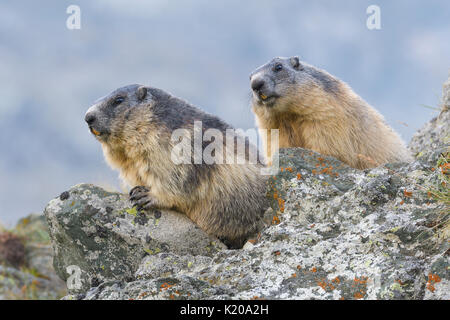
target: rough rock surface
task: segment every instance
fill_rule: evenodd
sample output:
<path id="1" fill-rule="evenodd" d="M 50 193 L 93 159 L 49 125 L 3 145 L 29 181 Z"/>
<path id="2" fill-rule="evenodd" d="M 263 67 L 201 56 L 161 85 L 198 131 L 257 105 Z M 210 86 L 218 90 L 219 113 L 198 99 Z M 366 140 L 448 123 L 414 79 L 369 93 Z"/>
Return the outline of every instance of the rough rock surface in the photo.
<path id="1" fill-rule="evenodd" d="M 63 193 L 48 204 L 44 212 L 47 219 L 55 253 L 54 266 L 57 273 L 65 282 L 72 275 L 80 275 L 79 282 L 73 284 L 71 292 L 83 292 L 91 287 L 109 280 L 121 279 L 127 281 L 135 280 L 135 274 L 141 261 L 145 256 L 167 252 L 172 252 L 180 255 L 191 254 L 208 256 L 223 247 L 220 242 L 208 236 L 184 215 L 176 212 L 164 211 L 155 211 L 145 214 L 131 207 L 126 195 L 108 192 L 96 186 L 85 184 L 80 184 Z"/>
<path id="2" fill-rule="evenodd" d="M 139 213 L 129 206 L 123 195 L 110 193 L 91 185 L 78 185 L 51 202 L 45 212 L 49 225 L 55 253 L 55 268 L 63 279 L 67 279 L 66 266 L 77 265 L 82 271 L 83 286 L 79 289 L 71 289 L 65 299 L 250 299 L 255 298 L 278 299 L 450 299 L 449 204 L 435 199 L 435 190 L 448 193 L 448 186 L 442 183 L 447 171 L 438 169 L 435 162 L 446 146 L 450 123 L 448 107 L 415 136 L 410 147 L 419 157 L 415 162 L 389 164 L 365 171 L 350 168 L 336 159 L 298 148 L 280 150 L 280 173 L 269 178 L 267 187 L 271 205 L 264 215 L 269 226 L 260 232 L 258 239 L 249 242 L 240 250 L 228 250 L 206 236 L 188 220 L 176 213 L 162 211 L 160 219 L 155 217 L 155 212 Z"/>
<path id="3" fill-rule="evenodd" d="M 8 242 L 9 250 L 14 250 L 17 255 L 21 254 L 20 264 L 14 263 L 8 256 L 0 255 L 0 300 L 19 299 L 57 299 L 67 294 L 65 284 L 56 274 L 53 268 L 53 251 L 51 245 L 45 218 L 42 214 L 32 214 L 20 220 L 16 226 L 11 230 L 0 230 L 0 238 L 4 235 L 11 235 L 21 242 L 22 248 L 18 248 L 14 245 Z"/>

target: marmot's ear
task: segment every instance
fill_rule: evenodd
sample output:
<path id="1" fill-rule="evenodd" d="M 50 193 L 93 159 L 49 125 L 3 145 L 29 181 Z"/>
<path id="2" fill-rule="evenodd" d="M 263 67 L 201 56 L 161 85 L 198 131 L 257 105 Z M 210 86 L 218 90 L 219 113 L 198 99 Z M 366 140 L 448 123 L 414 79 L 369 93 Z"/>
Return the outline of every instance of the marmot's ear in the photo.
<path id="1" fill-rule="evenodd" d="M 290 62 L 293 68 L 294 68 L 298 70 L 302 69 L 301 64 L 300 66 L 300 61 L 298 56 L 294 56 L 290 58 Z"/>
<path id="2" fill-rule="evenodd" d="M 136 93 L 138 100 L 143 100 L 147 95 L 147 88 L 143 86 L 142 86 L 137 89 L 137 93 Z"/>

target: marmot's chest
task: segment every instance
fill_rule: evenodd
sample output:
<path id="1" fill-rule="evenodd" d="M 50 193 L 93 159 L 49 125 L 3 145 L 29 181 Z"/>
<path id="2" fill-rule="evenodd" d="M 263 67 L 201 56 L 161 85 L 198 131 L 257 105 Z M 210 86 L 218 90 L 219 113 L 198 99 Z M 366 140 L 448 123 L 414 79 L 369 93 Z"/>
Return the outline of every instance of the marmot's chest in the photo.
<path id="1" fill-rule="evenodd" d="M 293 146 L 293 145 L 304 148 L 306 145 L 303 135 L 302 130 L 302 122 L 297 120 L 289 120 L 291 121 L 284 120 L 278 124 L 279 134 L 279 148 L 285 148 Z"/>

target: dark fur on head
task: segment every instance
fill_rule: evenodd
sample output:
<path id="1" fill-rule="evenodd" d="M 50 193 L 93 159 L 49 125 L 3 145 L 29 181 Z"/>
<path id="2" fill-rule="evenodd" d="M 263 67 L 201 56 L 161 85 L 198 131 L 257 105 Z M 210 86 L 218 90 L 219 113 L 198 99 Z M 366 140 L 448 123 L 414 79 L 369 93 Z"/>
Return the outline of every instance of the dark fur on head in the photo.
<path id="1" fill-rule="evenodd" d="M 250 74 L 250 78 L 253 95 L 253 106 L 272 107 L 276 104 L 279 109 L 283 103 L 292 103 L 287 98 L 293 96 L 293 86 L 298 91 L 306 92 L 313 87 L 320 87 L 331 94 L 338 95 L 340 90 L 339 80 L 322 70 L 316 68 L 299 60 L 299 56 L 294 56 L 289 58 L 277 57 L 257 69 Z"/>

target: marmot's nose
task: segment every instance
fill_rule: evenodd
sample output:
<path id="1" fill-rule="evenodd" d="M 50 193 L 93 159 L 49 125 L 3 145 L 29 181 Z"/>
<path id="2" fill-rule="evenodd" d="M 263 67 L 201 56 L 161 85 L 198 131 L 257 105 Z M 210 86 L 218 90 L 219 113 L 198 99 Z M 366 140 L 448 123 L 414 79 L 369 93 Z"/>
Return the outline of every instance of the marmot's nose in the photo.
<path id="1" fill-rule="evenodd" d="M 93 124 L 95 122 L 96 118 L 92 113 L 88 113 L 87 115 L 86 113 L 85 120 L 89 126 L 90 125 Z"/>
<path id="2" fill-rule="evenodd" d="M 263 79 L 254 79 L 256 80 L 252 81 L 251 86 L 252 90 L 256 92 L 260 91 L 263 86 L 264 86 L 265 82 Z"/>

